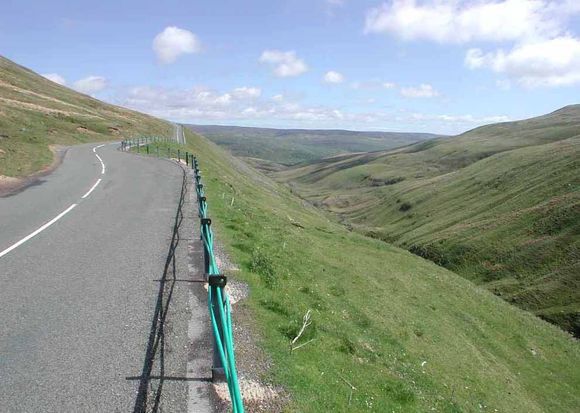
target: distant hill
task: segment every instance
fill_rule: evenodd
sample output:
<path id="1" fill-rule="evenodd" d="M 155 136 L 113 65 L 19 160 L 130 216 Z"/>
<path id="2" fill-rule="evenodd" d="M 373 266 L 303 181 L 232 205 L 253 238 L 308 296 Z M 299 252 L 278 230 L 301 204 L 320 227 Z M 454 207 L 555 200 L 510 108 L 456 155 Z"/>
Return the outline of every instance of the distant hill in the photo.
<path id="1" fill-rule="evenodd" d="M 285 412 L 445 412 L 449 413 L 504 412 L 517 413 L 576 412 L 580 399 L 577 389 L 580 382 L 580 348 L 575 340 L 557 328 L 501 300 L 454 273 L 391 245 L 348 230 L 317 209 L 294 196 L 289 191 L 201 136 L 190 134 L 186 150 L 195 151 L 200 161 L 212 216 L 216 231 L 237 268 L 230 280 L 248 283 L 250 294 L 244 302 L 235 304 L 239 332 L 244 330 L 248 312 L 255 316 L 248 325 L 260 333 L 259 345 L 266 350 L 271 371 L 267 374 L 275 384 L 289 390 L 291 400 Z M 304 346 L 290 352 L 290 342 L 299 333 L 306 313 L 313 318 L 298 342 Z M 247 366 L 255 366 L 255 358 L 238 357 L 240 373 L 244 374 Z M 237 341 L 243 351 L 244 341 Z"/>
<path id="2" fill-rule="evenodd" d="M 172 126 L 168 122 L 140 113 L 105 103 L 55 83 L 5 58 L 0 55 L 0 175 L 15 177 L 25 176 L 49 166 L 54 158 L 50 149 L 51 145 L 69 145 L 83 142 L 109 140 L 140 134 L 155 134 L 167 136 L 172 132 Z"/>
<path id="3" fill-rule="evenodd" d="M 406 248 L 485 286 L 508 301 L 516 304 L 580 336 L 580 105 L 572 105 L 544 116 L 522 121 L 484 126 L 455 137 L 435 139 L 396 150 L 334 157 L 274 173 L 278 180 L 289 183 L 302 196 L 336 214 L 362 232 Z"/>
<path id="4" fill-rule="evenodd" d="M 241 157 L 256 158 L 284 165 L 290 165 L 345 153 L 366 152 L 389 149 L 434 138 L 441 135 L 418 133 L 382 132 L 364 132 L 340 130 L 277 129 L 229 126 L 199 125 L 187 125 L 190 129 L 225 147 L 235 155 Z"/>
<path id="5" fill-rule="evenodd" d="M 280 398 L 284 411 L 309 412 L 373 411 L 378 412 L 507 412 L 514 413 L 577 412 L 579 403 L 580 349 L 578 342 L 554 326 L 508 304 L 452 272 L 391 245 L 346 229 L 272 180 L 203 137 L 187 130 L 184 150 L 195 153 L 201 165 L 204 187 L 220 248 L 232 264 L 222 263 L 234 291 L 249 291 L 244 300 L 232 304 L 236 325 L 236 364 L 242 380 L 251 385 L 252 374 L 266 365 L 268 384 L 266 393 L 282 396 L 266 403 L 270 412 L 278 409 Z M 30 152 L 31 159 L 51 142 L 73 143 L 125 135 L 141 130 L 148 134 L 172 132 L 170 124 L 143 115 L 117 108 L 52 84 L 18 66 L 0 71 L 3 78 L 0 109 L 1 148 L 15 148 L 8 164 L 3 157 L 1 168 L 18 165 Z M 315 169 L 345 160 L 353 170 L 356 162 L 366 163 L 365 157 L 344 155 L 316 164 Z M 382 186 L 399 185 L 377 175 L 362 181 L 369 193 Z M 279 165 L 255 158 L 256 164 L 273 172 L 280 170 Z M 406 156 L 421 152 L 421 145 L 395 151 Z M 385 166 L 381 162 L 366 172 L 371 177 Z M 251 397 L 246 409 L 251 410 L 263 401 Z M 150 283 L 152 274 L 143 274 L 143 282 Z M 20 311 L 26 311 L 36 303 L 27 303 Z M 172 311 L 190 311 L 185 308 L 171 307 Z M 419 205 L 410 199 L 412 212 Z M 184 231 L 182 241 L 192 236 Z M 174 288 L 191 288 L 182 283 Z M 34 163 L 24 164 L 34 171 Z M 14 78 L 4 81 L 11 72 Z M 385 152 L 371 156 L 384 157 Z M 20 122 L 25 130 L 15 127 Z"/>

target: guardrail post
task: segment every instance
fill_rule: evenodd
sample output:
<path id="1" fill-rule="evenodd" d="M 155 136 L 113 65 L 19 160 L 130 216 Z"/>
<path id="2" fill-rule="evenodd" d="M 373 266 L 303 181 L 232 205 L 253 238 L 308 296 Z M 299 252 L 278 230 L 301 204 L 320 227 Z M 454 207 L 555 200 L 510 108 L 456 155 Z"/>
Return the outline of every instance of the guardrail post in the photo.
<path id="1" fill-rule="evenodd" d="M 214 334 L 213 341 L 213 349 L 212 372 L 212 382 L 226 382 L 225 370 L 219 353 L 217 339 Z M 212 311 L 214 314 L 218 330 L 218 331 L 223 332 L 225 331 L 219 313 L 219 305 L 225 305 L 225 303 L 219 303 L 216 298 L 212 303 Z M 208 280 L 211 278 L 217 276 L 212 275 L 208 275 Z M 222 297 L 225 298 L 225 294 L 222 294 Z M 212 286 L 208 286 L 208 288 L 213 288 Z M 225 348 L 225 345 L 222 346 Z"/>
<path id="2" fill-rule="evenodd" d="M 212 329 L 213 343 L 212 378 L 212 382 L 222 382 L 226 381 L 224 366 L 223 366 L 219 351 L 218 340 Z M 215 290 L 220 286 L 219 282 L 225 278 L 219 275 L 209 274 L 210 270 L 210 252 L 204 240 L 204 266 L 209 288 L 215 294 Z M 222 322 L 220 315 L 220 310 L 219 305 L 223 305 L 226 303 L 220 303 L 215 298 L 212 302 L 211 309 L 214 318 L 216 322 L 218 331 L 223 333 L 225 331 Z M 200 233 L 201 231 L 202 241 L 211 230 L 211 219 L 205 217 L 201 217 Z M 206 202 L 204 196 L 199 199 L 200 204 Z M 198 184 L 199 190 L 203 189 L 203 184 Z M 225 343 L 222 343 L 222 348 L 225 348 Z M 226 295 L 222 295 L 222 299 L 224 299 Z M 213 296 L 217 299 L 217 295 Z"/>
<path id="3" fill-rule="evenodd" d="M 177 149 L 177 159 L 179 163 L 180 161 L 180 149 Z"/>

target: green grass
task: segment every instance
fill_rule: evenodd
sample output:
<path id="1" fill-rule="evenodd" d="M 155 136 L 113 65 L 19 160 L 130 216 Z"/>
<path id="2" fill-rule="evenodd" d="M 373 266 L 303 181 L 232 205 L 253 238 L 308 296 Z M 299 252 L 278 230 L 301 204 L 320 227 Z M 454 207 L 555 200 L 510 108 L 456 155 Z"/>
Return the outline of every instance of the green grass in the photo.
<path id="1" fill-rule="evenodd" d="M 0 56 L 0 175 L 16 177 L 25 176 L 38 171 L 51 164 L 53 156 L 49 146 L 54 145 L 69 145 L 94 141 L 103 141 L 143 134 L 155 134 L 163 136 L 172 136 L 173 131 L 170 123 L 137 112 L 107 104 L 54 83 Z"/>
<path id="2" fill-rule="evenodd" d="M 578 343 L 557 328 L 505 302 L 454 273 L 401 249 L 345 229 L 280 186 L 203 138 L 187 132 L 188 149 L 199 157 L 215 233 L 242 269 L 235 275 L 249 284 L 252 293 L 243 303 L 255 318 L 261 338 L 260 344 L 274 363 L 266 378 L 285 387 L 293 395 L 288 411 L 469 412 L 574 412 L 579 404 L 580 371 L 576 367 L 580 359 Z M 313 323 L 298 343 L 312 342 L 291 353 L 288 345 L 300 327 L 302 318 L 309 308 L 313 311 Z M 356 387 L 349 405 L 350 388 L 346 380 Z"/>
<path id="3" fill-rule="evenodd" d="M 354 155 L 328 159 L 276 173 L 277 179 L 290 184 L 295 191 L 316 205 L 333 212 L 360 232 L 405 248 L 483 285 L 509 302 L 534 313 L 580 336 L 580 269 L 579 265 L 580 201 L 580 182 L 578 176 L 580 153 L 580 106 L 571 106 L 546 116 L 526 121 L 483 127 L 454 138 L 439 139 L 388 152 Z"/>
<path id="4" fill-rule="evenodd" d="M 254 162 L 255 166 L 270 169 L 272 163 L 278 168 L 285 165 L 290 165 L 345 153 L 377 151 L 401 146 L 437 137 L 436 135 L 420 133 L 382 132 L 364 132 L 341 130 L 278 129 L 229 126 L 217 126 L 189 125 L 190 128 L 231 151 L 234 155 L 247 158 L 256 158 L 262 161 Z"/>
<path id="5" fill-rule="evenodd" d="M 252 293 L 243 303 L 253 316 L 260 334 L 260 344 L 273 362 L 266 379 L 284 386 L 293 396 L 287 411 L 468 412 L 575 412 L 580 402 L 579 348 L 576 341 L 552 325 L 510 305 L 454 273 L 396 247 L 345 229 L 280 185 L 237 160 L 207 140 L 187 131 L 188 149 L 199 157 L 215 233 L 241 268 L 237 276 L 248 283 Z M 144 129 L 146 135 L 166 135 L 172 131 L 167 123 L 109 106 L 53 84 L 5 60 L 0 60 L 2 97 L 13 101 L 0 104 L 1 147 L 4 152 L 0 165 L 0 173 L 23 175 L 42 167 L 49 158 L 46 146 L 52 143 L 66 144 L 111 138 L 108 127 L 119 127 L 121 134 Z M 313 311 L 313 323 L 298 343 L 312 342 L 291 353 L 288 346 L 308 308 Z M 408 182 L 395 179 L 406 175 L 367 178 L 367 182 L 392 187 Z M 550 232 L 566 224 L 565 212 L 563 218 L 544 220 L 537 230 Z M 408 214 L 418 209 L 412 201 Z M 33 103 L 45 109 L 27 106 L 21 103 Z M 79 125 L 92 132 L 78 132 Z M 357 388 L 352 391 L 346 380 Z"/>

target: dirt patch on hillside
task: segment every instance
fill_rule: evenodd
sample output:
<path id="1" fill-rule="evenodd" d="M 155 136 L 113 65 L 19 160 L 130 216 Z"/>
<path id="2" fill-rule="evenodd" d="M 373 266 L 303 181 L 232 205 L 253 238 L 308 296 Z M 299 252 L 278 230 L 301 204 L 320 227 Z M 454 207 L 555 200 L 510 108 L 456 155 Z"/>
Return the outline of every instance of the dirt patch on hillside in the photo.
<path id="1" fill-rule="evenodd" d="M 29 110 L 47 114 L 59 114 L 67 116 L 77 116 L 95 118 L 99 117 L 91 114 L 68 111 L 51 108 L 31 103 L 0 97 L 0 101 L 4 102 L 6 105 L 20 109 Z"/>
<path id="2" fill-rule="evenodd" d="M 79 109 L 78 106 L 61 100 L 53 97 L 29 90 L 21 88 L 12 84 L 6 82 L 0 79 L 0 86 L 14 91 L 22 94 L 37 97 L 46 100 L 65 106 L 67 106 Z M 83 110 L 87 110 L 84 107 Z"/>
<path id="3" fill-rule="evenodd" d="M 81 125 L 82 126 L 78 126 L 76 129 L 77 132 L 85 134 L 96 134 L 98 133 L 86 127 Z"/>
<path id="4" fill-rule="evenodd" d="M 53 160 L 50 165 L 31 175 L 30 176 L 17 178 L 0 175 L 0 197 L 5 197 L 14 195 L 24 190 L 30 186 L 39 183 L 42 177 L 46 176 L 53 172 L 62 162 L 68 149 L 69 148 L 57 145 L 50 145 L 49 148 L 53 154 Z"/>
<path id="5" fill-rule="evenodd" d="M 19 180 L 20 179 L 12 177 L 1 175 L 0 176 L 0 189 L 8 186 L 15 185 Z"/>

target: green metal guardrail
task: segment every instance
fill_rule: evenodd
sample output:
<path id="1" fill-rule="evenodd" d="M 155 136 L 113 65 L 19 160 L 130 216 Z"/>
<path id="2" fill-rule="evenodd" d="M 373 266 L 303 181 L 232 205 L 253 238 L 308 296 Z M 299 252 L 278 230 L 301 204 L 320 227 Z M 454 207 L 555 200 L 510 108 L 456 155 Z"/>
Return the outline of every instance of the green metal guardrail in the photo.
<path id="1" fill-rule="evenodd" d="M 208 283 L 208 304 L 214 341 L 214 348 L 212 372 L 212 380 L 217 381 L 224 379 L 227 383 L 232 405 L 233 413 L 244 413 L 243 400 L 236 371 L 232 318 L 231 317 L 231 307 L 228 295 L 225 289 L 227 277 L 220 274 L 213 248 L 213 232 L 211 228 L 211 220 L 208 216 L 208 206 L 197 158 L 193 154 L 183 153 L 187 165 L 193 169 L 198 203 L 198 213 L 200 220 L 200 229 L 204 250 L 204 262 Z M 121 141 L 121 150 L 127 151 L 134 147 L 139 154 L 143 148 L 144 153 L 151 154 L 149 144 L 155 144 L 156 156 L 160 156 L 158 143 L 171 143 L 171 139 L 155 137 L 144 137 Z M 167 151 L 167 157 L 171 158 L 174 153 L 179 162 L 181 159 L 181 150 L 172 151 L 168 146 Z"/>
<path id="2" fill-rule="evenodd" d="M 170 158 L 175 157 L 178 161 L 185 160 L 188 166 L 190 161 L 193 162 L 193 155 L 182 151 L 179 149 L 174 149 L 167 145 L 166 151 L 160 152 L 160 144 L 164 144 L 177 143 L 173 139 L 161 137 L 140 137 L 121 141 L 121 151 L 130 151 L 133 147 L 137 153 L 142 153 L 148 155 L 155 155 L 158 157 L 165 157 Z M 152 150 L 151 145 L 153 145 Z"/>
<path id="3" fill-rule="evenodd" d="M 199 216 L 201 220 L 201 237 L 203 242 L 206 270 L 208 277 L 208 301 L 214 340 L 214 374 L 221 375 L 223 370 L 223 374 L 227 383 L 234 413 L 244 413 L 244 407 L 239 385 L 235 363 L 234 343 L 230 301 L 225 288 L 227 278 L 220 274 L 213 248 L 213 232 L 211 228 L 211 220 L 207 215 L 208 205 L 204 191 L 197 159 L 193 156 L 192 168 L 194 168 L 199 212 Z M 215 356 L 219 354 L 219 359 Z"/>

